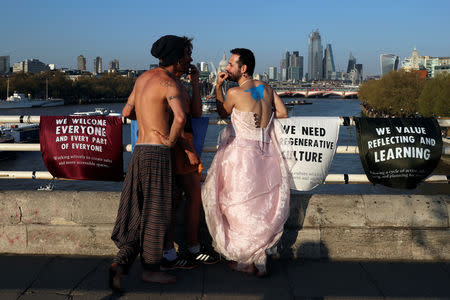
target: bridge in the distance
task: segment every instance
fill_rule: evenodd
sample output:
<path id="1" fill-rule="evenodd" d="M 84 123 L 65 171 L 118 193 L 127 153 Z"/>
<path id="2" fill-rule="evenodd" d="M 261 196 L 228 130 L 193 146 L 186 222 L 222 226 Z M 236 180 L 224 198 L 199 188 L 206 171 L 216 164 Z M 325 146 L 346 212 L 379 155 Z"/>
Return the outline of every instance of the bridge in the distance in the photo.
<path id="1" fill-rule="evenodd" d="M 344 98 L 357 97 L 358 93 L 358 89 L 340 88 L 309 88 L 305 89 L 292 89 L 287 90 L 283 89 L 276 89 L 277 94 L 281 97 L 306 97 L 304 98 L 313 97 L 326 97 L 331 95 L 335 95 Z"/>

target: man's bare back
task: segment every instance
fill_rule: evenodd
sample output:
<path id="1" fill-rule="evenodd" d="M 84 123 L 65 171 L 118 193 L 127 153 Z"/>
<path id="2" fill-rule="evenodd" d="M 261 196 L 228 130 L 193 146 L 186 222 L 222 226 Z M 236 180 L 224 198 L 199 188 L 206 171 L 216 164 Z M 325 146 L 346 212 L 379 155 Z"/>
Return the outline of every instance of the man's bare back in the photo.
<path id="1" fill-rule="evenodd" d="M 255 80 L 251 80 L 238 87 L 229 90 L 227 97 L 227 101 L 229 100 L 234 102 L 234 107 L 238 110 L 252 112 L 255 114 L 255 124 L 259 127 L 266 127 L 272 114 L 274 103 L 274 94 L 272 88 L 261 81 Z"/>
<path id="2" fill-rule="evenodd" d="M 167 71 L 161 68 L 157 68 L 148 71 L 141 75 L 137 80 L 133 90 L 122 113 L 126 117 L 132 118 L 137 120 L 139 130 L 138 135 L 137 144 L 160 144 L 172 147 L 175 143 L 177 138 L 180 134 L 185 122 L 185 114 L 183 108 L 183 102 L 184 92 L 177 83 L 177 80 L 170 75 Z M 173 114 L 173 122 L 171 126 L 169 122 L 171 111 Z"/>
<path id="3" fill-rule="evenodd" d="M 232 54 L 228 62 L 225 72 L 220 72 L 217 77 L 216 92 L 217 100 L 216 102 L 219 115 L 223 118 L 227 118 L 232 112 L 233 108 L 242 111 L 254 113 L 255 123 L 257 127 L 265 128 L 268 124 L 273 111 L 276 118 L 284 118 L 288 117 L 286 108 L 282 100 L 269 85 L 261 81 L 252 79 L 254 64 L 254 56 L 252 52 L 247 49 L 240 48 L 231 50 Z M 237 82 L 239 86 L 228 90 L 226 96 L 223 94 L 222 87 L 224 83 L 227 79 Z M 248 65 L 240 61 L 240 53 L 245 54 Z M 248 75 L 248 66 L 252 66 Z"/>

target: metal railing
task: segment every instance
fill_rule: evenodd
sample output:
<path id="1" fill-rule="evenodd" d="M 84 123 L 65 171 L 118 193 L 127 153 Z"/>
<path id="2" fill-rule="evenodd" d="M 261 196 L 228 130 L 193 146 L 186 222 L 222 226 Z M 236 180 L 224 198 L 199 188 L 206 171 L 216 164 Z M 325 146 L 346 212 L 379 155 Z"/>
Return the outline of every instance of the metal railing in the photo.
<path id="1" fill-rule="evenodd" d="M 69 180 L 62 178 L 54 178 L 48 171 L 0 171 L 0 179 L 37 179 L 50 180 L 54 179 L 61 180 Z M 370 182 L 365 174 L 329 174 L 326 178 L 324 183 L 329 184 L 369 184 Z M 24 144 L 16 143 L 0 143 L 0 151 L 40 151 L 40 144 L 34 144 L 28 143 Z M 31 124 L 40 122 L 40 116 L 0 116 L 0 123 L 26 123 Z M 450 183 L 450 175 L 432 175 L 423 181 L 429 183 Z M 359 150 L 357 146 L 338 146 L 336 150 L 336 154 L 359 154 Z M 355 124 L 353 117 L 340 117 L 340 126 L 354 126 Z M 229 120 L 210 118 L 209 125 L 225 125 L 229 123 Z M 204 146 L 203 152 L 213 153 L 217 151 L 218 145 L 214 146 Z M 441 127 L 450 127 L 450 119 L 438 119 L 438 122 Z M 123 152 L 132 152 L 132 144 L 123 144 Z M 450 155 L 450 146 L 444 146 L 441 153 L 445 155 Z M 129 119 L 122 117 L 122 124 L 131 124 Z"/>

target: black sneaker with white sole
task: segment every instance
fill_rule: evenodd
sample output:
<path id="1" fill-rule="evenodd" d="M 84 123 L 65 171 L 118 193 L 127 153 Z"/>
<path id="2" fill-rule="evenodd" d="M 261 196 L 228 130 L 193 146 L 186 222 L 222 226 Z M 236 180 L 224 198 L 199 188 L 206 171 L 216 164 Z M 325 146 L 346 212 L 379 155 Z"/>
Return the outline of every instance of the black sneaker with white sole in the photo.
<path id="1" fill-rule="evenodd" d="M 195 253 L 188 253 L 186 256 L 191 260 L 198 263 L 209 264 L 213 264 L 217 263 L 221 261 L 220 255 L 212 251 L 208 251 L 205 247 L 201 246 L 200 251 L 194 254 Z"/>
<path id="2" fill-rule="evenodd" d="M 199 266 L 199 264 L 193 260 L 182 258 L 179 255 L 175 260 L 171 261 L 170 261 L 163 257 L 161 261 L 160 268 L 160 270 L 164 271 L 178 269 L 184 269 L 186 270 L 193 269 Z"/>

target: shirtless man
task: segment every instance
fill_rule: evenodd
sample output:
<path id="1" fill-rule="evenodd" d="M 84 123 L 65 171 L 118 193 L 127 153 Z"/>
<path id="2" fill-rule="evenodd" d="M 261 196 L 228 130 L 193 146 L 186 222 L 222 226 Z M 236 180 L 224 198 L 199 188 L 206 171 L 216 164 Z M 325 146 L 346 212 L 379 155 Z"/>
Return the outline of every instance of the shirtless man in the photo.
<path id="1" fill-rule="evenodd" d="M 112 233 L 112 238 L 119 250 L 110 267 L 109 276 L 109 283 L 111 288 L 116 291 L 121 291 L 121 275 L 127 273 L 139 253 L 144 270 L 142 280 L 149 282 L 166 283 L 176 282 L 175 276 L 160 271 L 160 262 L 165 239 L 170 226 L 174 187 L 174 180 L 171 153 L 171 149 L 176 143 L 183 129 L 186 119 L 182 101 L 183 90 L 177 82 L 175 74 L 185 70 L 190 62 L 190 57 L 186 44 L 186 39 L 175 36 L 164 36 L 153 44 L 151 54 L 160 59 L 160 67 L 146 72 L 138 78 L 123 111 L 123 115 L 136 119 L 139 127 L 137 143 L 130 161 L 123 187 L 115 226 Z M 170 126 L 171 114 L 173 120 Z"/>

